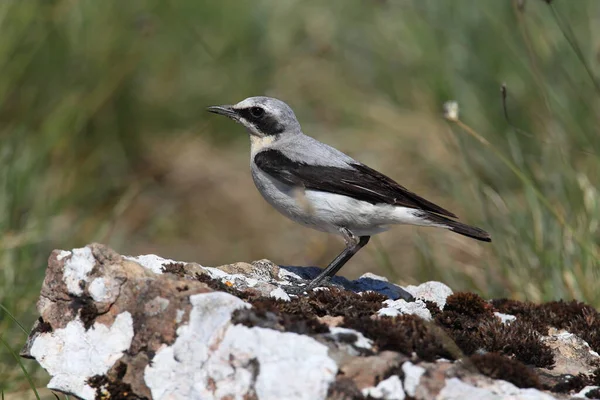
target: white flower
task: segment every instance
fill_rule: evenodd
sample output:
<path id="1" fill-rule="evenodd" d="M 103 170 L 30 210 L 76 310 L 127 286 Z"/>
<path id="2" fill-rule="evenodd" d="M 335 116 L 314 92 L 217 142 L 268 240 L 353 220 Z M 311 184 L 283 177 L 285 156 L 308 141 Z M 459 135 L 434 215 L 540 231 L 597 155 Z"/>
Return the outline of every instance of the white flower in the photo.
<path id="1" fill-rule="evenodd" d="M 444 104 L 443 108 L 444 110 L 444 116 L 447 120 L 452 121 L 457 121 L 459 117 L 459 106 L 457 102 L 455 101 L 449 101 L 445 103 Z"/>

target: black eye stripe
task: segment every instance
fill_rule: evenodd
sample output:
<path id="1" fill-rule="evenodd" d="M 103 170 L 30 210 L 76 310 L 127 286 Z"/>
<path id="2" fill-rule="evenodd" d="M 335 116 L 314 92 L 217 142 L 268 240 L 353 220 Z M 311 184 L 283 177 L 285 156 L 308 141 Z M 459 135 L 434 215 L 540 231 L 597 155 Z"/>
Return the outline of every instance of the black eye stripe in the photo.
<path id="1" fill-rule="evenodd" d="M 279 123 L 276 119 L 272 117 L 267 115 L 259 120 L 256 125 L 259 130 L 266 135 L 277 135 L 281 133 L 285 130 L 284 126 Z"/>
<path id="2" fill-rule="evenodd" d="M 246 108 L 237 110 L 240 116 L 249 122 L 250 122 L 261 132 L 265 135 L 276 135 L 282 133 L 285 129 L 283 125 L 274 117 L 265 112 L 262 108 L 263 112 L 262 116 L 257 117 L 253 115 L 250 108 Z"/>
<path id="3" fill-rule="evenodd" d="M 254 122 L 256 119 L 252 114 L 250 110 L 250 108 L 243 108 L 245 109 L 241 109 L 237 110 L 240 116 L 247 120 L 247 121 Z"/>

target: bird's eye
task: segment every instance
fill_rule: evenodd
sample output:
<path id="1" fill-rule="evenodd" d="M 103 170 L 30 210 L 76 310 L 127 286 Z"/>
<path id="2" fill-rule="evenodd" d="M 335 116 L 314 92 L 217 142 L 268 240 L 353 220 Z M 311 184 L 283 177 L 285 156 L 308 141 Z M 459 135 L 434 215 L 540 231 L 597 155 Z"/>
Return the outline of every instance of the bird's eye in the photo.
<path id="1" fill-rule="evenodd" d="M 263 108 L 259 107 L 251 107 L 250 110 L 250 114 L 255 118 L 259 118 L 263 116 L 265 112 Z"/>

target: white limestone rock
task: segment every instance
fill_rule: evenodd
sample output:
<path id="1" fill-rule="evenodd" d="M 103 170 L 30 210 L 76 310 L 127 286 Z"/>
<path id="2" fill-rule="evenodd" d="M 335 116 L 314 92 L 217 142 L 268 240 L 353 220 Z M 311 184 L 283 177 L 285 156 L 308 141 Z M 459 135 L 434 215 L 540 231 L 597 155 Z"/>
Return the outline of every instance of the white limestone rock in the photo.
<path id="1" fill-rule="evenodd" d="M 447 285 L 440 282 L 434 281 L 429 281 L 416 286 L 410 285 L 405 287 L 404 289 L 417 299 L 432 301 L 437 304 L 440 309 L 443 309 L 446 303 L 446 298 L 454 293 Z"/>
<path id="2" fill-rule="evenodd" d="M 402 383 L 400 379 L 397 375 L 393 375 L 388 378 L 380 382 L 377 386 L 373 387 L 366 388 L 361 391 L 364 396 L 371 396 L 372 398 L 386 400 L 405 400 L 406 395 L 403 389 Z"/>
<path id="3" fill-rule="evenodd" d="M 96 391 L 87 384 L 87 380 L 92 376 L 105 374 L 130 346 L 134 333 L 132 315 L 126 311 L 117 316 L 112 326 L 108 327 L 99 323 L 94 323 L 90 329 L 86 330 L 83 323 L 78 319 L 71 321 L 65 328 L 38 334 L 29 352 L 51 376 L 48 388 L 76 395 L 85 399 L 93 399 Z"/>
<path id="4" fill-rule="evenodd" d="M 226 398 L 241 399 L 253 392 L 259 399 L 297 399 L 301 400 L 324 399 L 329 385 L 335 378 L 338 369 L 336 363 L 328 355 L 328 348 L 311 338 L 293 333 L 285 333 L 263 328 L 232 325 L 230 321 L 232 311 L 241 307 L 250 307 L 244 301 L 226 293 L 217 292 L 191 296 L 190 300 L 193 306 L 188 324 L 180 327 L 177 332 L 177 340 L 170 346 L 165 346 L 157 352 L 152 364 L 146 367 L 145 380 L 155 400 L 166 399 L 219 399 Z"/>
<path id="5" fill-rule="evenodd" d="M 421 300 L 416 300 L 413 302 L 408 302 L 402 299 L 397 300 L 388 300 L 384 301 L 385 307 L 379 310 L 378 313 L 379 316 L 388 316 L 392 317 L 404 314 L 409 314 L 416 315 L 428 321 L 432 319 L 432 316 L 430 312 L 427 308 L 425 303 Z"/>

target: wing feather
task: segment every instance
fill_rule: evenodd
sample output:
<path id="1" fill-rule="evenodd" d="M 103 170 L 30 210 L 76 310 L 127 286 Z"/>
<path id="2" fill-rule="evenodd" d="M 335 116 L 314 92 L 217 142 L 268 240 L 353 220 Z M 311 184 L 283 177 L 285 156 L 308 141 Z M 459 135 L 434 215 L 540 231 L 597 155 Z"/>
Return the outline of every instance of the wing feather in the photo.
<path id="1" fill-rule="evenodd" d="M 335 166 L 317 166 L 291 160 L 278 150 L 268 149 L 260 152 L 255 155 L 254 161 L 258 168 L 275 178 L 289 185 L 303 187 L 307 189 L 322 191 L 343 195 L 374 204 L 388 204 L 423 210 L 449 217 L 456 218 L 455 214 L 419 196 L 400 185 L 388 177 L 361 163 L 349 163 L 347 168 Z"/>

